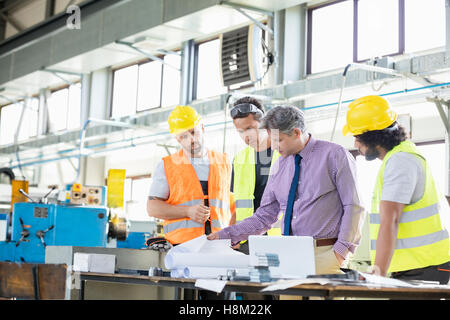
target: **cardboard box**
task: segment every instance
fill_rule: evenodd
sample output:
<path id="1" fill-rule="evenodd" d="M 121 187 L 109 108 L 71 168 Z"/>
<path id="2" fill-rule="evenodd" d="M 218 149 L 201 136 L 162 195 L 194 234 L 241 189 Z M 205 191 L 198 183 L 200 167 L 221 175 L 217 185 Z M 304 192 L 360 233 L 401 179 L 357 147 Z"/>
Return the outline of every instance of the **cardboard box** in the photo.
<path id="1" fill-rule="evenodd" d="M 116 260 L 116 255 L 100 254 L 76 253 L 74 255 L 73 271 L 85 272 L 106 273 L 114 274 L 115 270 Z"/>

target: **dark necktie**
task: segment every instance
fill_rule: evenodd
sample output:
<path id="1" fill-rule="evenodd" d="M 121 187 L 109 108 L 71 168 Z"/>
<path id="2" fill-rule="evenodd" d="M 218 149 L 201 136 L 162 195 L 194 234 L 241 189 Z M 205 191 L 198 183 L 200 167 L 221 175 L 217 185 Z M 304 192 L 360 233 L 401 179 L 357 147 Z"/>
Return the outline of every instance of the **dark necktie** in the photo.
<path id="1" fill-rule="evenodd" d="M 297 189 L 299 181 L 300 166 L 300 162 L 302 158 L 299 154 L 296 154 L 295 159 L 295 171 L 294 176 L 292 180 L 287 203 L 285 214 L 283 235 L 287 236 L 290 235 L 291 226 L 291 222 L 295 196 Z"/>

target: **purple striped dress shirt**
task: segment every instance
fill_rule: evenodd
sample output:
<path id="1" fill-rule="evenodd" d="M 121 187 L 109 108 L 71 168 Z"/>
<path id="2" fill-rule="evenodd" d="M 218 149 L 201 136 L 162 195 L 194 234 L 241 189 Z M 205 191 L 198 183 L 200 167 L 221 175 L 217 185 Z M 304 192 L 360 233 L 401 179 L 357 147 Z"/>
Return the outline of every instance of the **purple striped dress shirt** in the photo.
<path id="1" fill-rule="evenodd" d="M 299 183 L 295 198 L 292 217 L 292 234 L 296 236 L 311 236 L 316 239 L 338 238 L 334 246 L 334 250 L 345 258 L 350 250 L 353 254 L 359 243 L 365 214 L 357 187 L 356 178 L 356 164 L 352 155 L 340 145 L 325 141 L 315 139 L 311 136 L 306 146 L 300 153 L 302 158 Z M 294 154 L 285 158 L 281 157 L 274 165 L 263 195 L 260 206 L 252 216 L 235 225 L 222 229 L 219 233 L 220 239 L 231 239 L 233 244 L 246 239 L 251 235 L 263 234 L 278 220 L 279 214 L 285 210 L 290 187 L 294 174 Z M 285 222 L 281 221 L 282 230 Z"/>

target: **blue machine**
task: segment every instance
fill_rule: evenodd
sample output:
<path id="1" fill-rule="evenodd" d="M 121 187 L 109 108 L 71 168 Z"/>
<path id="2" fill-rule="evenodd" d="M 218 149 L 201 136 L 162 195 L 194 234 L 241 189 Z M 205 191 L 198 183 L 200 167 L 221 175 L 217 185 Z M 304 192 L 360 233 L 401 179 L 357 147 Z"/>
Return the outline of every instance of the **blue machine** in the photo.
<path id="1" fill-rule="evenodd" d="M 11 237 L 10 241 L 0 241 L 0 261 L 12 261 L 32 263 L 45 263 L 45 246 L 73 246 L 106 247 L 108 236 L 108 211 L 106 207 L 102 206 L 83 206 L 67 204 L 18 203 L 14 203 L 11 228 Z"/>
<path id="2" fill-rule="evenodd" d="M 150 237 L 150 233 L 140 232 L 133 232 L 129 233 L 127 238 L 123 241 L 117 241 L 117 248 L 141 249 L 146 249 L 145 241 Z"/>
<path id="3" fill-rule="evenodd" d="M 147 247 L 145 243 L 148 238 L 153 237 L 158 235 L 158 226 L 157 222 L 153 221 L 128 220 L 126 224 L 129 224 L 127 238 L 121 241 L 117 240 L 117 248 L 143 249 L 146 249 Z"/>

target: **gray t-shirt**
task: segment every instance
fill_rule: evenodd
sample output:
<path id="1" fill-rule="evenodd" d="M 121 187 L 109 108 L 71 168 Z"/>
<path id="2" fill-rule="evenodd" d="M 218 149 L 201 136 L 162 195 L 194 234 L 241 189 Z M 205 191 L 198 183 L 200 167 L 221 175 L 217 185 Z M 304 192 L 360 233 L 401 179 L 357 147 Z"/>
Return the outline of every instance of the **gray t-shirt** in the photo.
<path id="1" fill-rule="evenodd" d="M 415 155 L 405 152 L 400 152 L 393 155 L 387 162 L 385 168 L 383 179 L 383 187 L 382 189 L 381 200 L 396 202 L 406 204 L 406 205 L 415 203 L 423 197 L 425 186 L 425 168 L 420 159 Z"/>
<path id="2" fill-rule="evenodd" d="M 170 191 L 164 168 L 164 162 L 162 159 L 157 165 L 153 173 L 152 178 L 152 184 L 149 192 L 149 196 L 157 197 L 166 200 L 169 198 Z M 196 172 L 197 176 L 200 181 L 208 181 L 209 173 L 209 163 L 208 154 L 206 153 L 204 157 L 200 158 L 189 158 Z"/>

